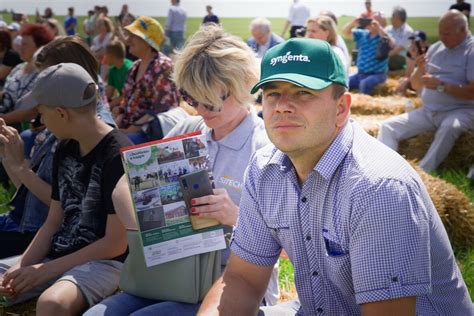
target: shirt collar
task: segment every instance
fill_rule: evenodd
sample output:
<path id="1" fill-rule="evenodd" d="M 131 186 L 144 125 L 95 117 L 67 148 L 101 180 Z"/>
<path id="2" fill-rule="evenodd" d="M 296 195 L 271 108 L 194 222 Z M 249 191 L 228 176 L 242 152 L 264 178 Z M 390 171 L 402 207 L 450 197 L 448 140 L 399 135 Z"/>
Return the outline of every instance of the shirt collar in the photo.
<path id="1" fill-rule="evenodd" d="M 354 133 L 352 124 L 354 124 L 352 118 L 343 128 L 336 137 L 313 169 L 326 179 L 331 177 L 352 147 L 353 135 Z M 275 148 L 274 152 L 269 159 L 268 165 L 279 165 L 281 172 L 289 172 L 293 167 L 291 161 L 287 155 Z"/>
<path id="2" fill-rule="evenodd" d="M 350 150 L 352 146 L 354 130 L 353 132 L 353 122 L 351 119 L 343 128 L 336 137 L 316 165 L 314 169 L 318 173 L 327 180 L 331 177 L 346 156 Z"/>
<path id="3" fill-rule="evenodd" d="M 255 128 L 262 120 L 262 119 L 258 117 L 254 110 L 252 108 L 242 122 L 230 133 L 223 138 L 216 142 L 233 150 L 238 150 L 242 148 L 245 144 L 247 140 L 252 134 Z M 206 126 L 204 132 L 206 135 L 206 141 L 211 142 L 213 141 L 212 136 L 212 130 Z"/>

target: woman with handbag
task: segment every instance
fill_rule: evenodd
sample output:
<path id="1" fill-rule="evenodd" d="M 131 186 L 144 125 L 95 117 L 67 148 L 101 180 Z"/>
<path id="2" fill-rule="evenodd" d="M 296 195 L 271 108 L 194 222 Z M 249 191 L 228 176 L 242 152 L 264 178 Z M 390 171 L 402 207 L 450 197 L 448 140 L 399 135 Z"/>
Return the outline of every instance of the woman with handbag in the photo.
<path id="1" fill-rule="evenodd" d="M 252 154 L 258 149 L 269 143 L 262 120 L 256 115 L 252 104 L 254 99 L 250 92 L 251 86 L 258 81 L 258 64 L 251 49 L 240 39 L 225 33 L 218 25 L 208 24 L 202 26 L 192 37 L 182 51 L 178 54 L 175 64 L 174 79 L 185 101 L 197 110 L 199 116 L 191 117 L 174 128 L 167 136 L 174 136 L 199 130 L 205 135 L 209 152 L 210 168 L 213 174 L 215 185 L 214 194 L 194 199 L 195 207 L 191 208 L 191 216 L 197 216 L 217 219 L 224 226 L 224 230 L 230 234 L 238 216 L 238 208 L 245 169 Z M 154 289 L 150 289 L 150 296 L 146 298 L 127 292 L 120 293 L 106 299 L 86 312 L 86 316 L 99 315 L 195 315 L 199 308 L 200 303 L 185 303 L 177 301 L 166 301 L 157 297 L 150 299 Z M 273 276 L 263 302 L 270 305 L 276 304 L 278 297 L 277 268 Z M 229 253 L 228 249 L 222 251 L 222 268 L 226 264 Z M 156 280 L 156 287 L 172 286 L 172 282 L 168 277 L 169 284 L 160 284 L 160 280 Z M 208 288 L 199 293 L 204 297 Z M 186 292 L 186 288 L 172 290 Z M 126 222 L 132 222 L 133 214 Z"/>

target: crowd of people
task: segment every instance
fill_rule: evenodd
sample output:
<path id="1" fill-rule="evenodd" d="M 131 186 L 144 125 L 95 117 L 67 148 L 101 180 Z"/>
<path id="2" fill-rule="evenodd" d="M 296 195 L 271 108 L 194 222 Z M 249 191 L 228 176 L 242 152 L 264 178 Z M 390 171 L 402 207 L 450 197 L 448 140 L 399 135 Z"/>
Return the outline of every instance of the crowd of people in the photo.
<path id="1" fill-rule="evenodd" d="M 37 296 L 36 315 L 222 315 L 414 314 L 474 315 L 474 308 L 451 247 L 448 235 L 421 179 L 412 167 L 396 151 L 400 141 L 430 130 L 436 135 L 420 166 L 429 173 L 439 167 L 461 134 L 474 128 L 474 40 L 469 30 L 470 7 L 461 0 L 438 19 L 438 42 L 429 44 L 426 32 L 411 28 L 405 7 L 394 6 L 389 26 L 382 12 L 373 10 L 371 0 L 365 0 L 365 11 L 343 27 L 342 36 L 337 31 L 338 18 L 328 10 L 312 16 L 309 7 L 298 0 L 294 0 L 280 35 L 275 33 L 268 18 L 258 17 L 250 22 L 247 41 L 226 32 L 209 4 L 199 29 L 185 41 L 187 13 L 178 0 L 171 0 L 165 26 L 149 16 L 134 16 L 125 4 L 117 18 L 110 18 L 107 7 L 96 6 L 80 26 L 72 6 L 61 25 L 49 7 L 31 23 L 23 16 L 9 25 L 0 22 L 0 180 L 5 186 L 10 183 L 18 190 L 10 203 L 11 211 L 0 216 L 0 304 L 10 306 Z M 205 136 L 215 185 L 214 194 L 194 199 L 190 215 L 216 219 L 233 238 L 230 246 L 220 252 L 222 273 L 202 302 L 194 304 L 167 300 L 158 300 L 118 290 L 124 260 L 137 246 L 127 241 L 127 231 L 139 228 L 119 148 L 200 130 Z M 412 90 L 423 100 L 422 108 L 383 121 L 377 140 L 369 136 L 350 116 L 352 89 L 369 95 L 386 80 L 388 71 L 404 71 L 398 91 Z M 278 261 L 283 249 L 293 263 L 298 299 L 279 304 Z M 355 51 L 349 52 L 343 36 L 354 39 Z M 255 105 L 258 98 L 263 110 L 258 114 Z M 82 26 L 84 38 L 77 36 Z M 151 124 L 159 129 L 149 132 Z"/>

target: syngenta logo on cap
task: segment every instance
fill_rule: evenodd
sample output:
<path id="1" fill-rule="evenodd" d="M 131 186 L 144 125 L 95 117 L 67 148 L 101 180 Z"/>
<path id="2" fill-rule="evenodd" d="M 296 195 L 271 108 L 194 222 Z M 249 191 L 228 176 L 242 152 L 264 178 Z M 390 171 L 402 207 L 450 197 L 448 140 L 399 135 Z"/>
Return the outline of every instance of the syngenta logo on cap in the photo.
<path id="1" fill-rule="evenodd" d="M 300 62 L 305 62 L 309 63 L 310 61 L 309 57 L 305 55 L 299 54 L 301 55 L 291 55 L 291 51 L 288 51 L 285 55 L 281 55 L 273 58 L 270 60 L 270 64 L 274 67 L 277 63 L 281 63 L 286 64 L 286 63 L 291 61 Z"/>

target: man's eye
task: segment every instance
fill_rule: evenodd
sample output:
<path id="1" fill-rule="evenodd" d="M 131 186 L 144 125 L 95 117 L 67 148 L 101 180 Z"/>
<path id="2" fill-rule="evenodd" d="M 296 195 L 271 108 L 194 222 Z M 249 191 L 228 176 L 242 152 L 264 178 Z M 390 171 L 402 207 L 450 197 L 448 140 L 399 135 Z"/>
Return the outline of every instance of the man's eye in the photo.
<path id="1" fill-rule="evenodd" d="M 307 91 L 303 90 L 301 90 L 297 92 L 296 95 L 298 96 L 302 96 L 311 95 L 311 93 Z"/>
<path id="2" fill-rule="evenodd" d="M 279 97 L 280 95 L 279 93 L 275 92 L 269 92 L 264 95 L 267 97 Z"/>

